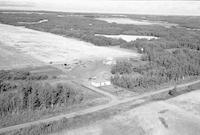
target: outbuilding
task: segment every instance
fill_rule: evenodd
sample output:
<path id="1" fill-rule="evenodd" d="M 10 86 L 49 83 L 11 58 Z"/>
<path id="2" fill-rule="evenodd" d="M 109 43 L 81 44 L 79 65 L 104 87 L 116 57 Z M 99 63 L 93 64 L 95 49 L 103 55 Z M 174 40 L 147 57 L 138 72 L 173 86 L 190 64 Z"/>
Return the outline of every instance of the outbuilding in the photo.
<path id="1" fill-rule="evenodd" d="M 106 81 L 100 82 L 92 81 L 91 84 L 92 86 L 97 87 L 107 86 L 111 85 L 111 82 L 110 81 Z"/>

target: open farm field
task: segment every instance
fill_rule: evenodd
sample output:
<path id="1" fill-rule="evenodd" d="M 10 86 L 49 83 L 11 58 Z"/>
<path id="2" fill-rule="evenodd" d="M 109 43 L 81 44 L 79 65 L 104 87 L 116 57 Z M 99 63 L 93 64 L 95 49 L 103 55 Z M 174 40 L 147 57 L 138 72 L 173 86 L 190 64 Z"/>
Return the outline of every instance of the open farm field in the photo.
<path id="1" fill-rule="evenodd" d="M 3 69 L 11 69 L 27 67 L 29 66 L 34 67 L 43 65 L 45 64 L 41 61 L 29 56 L 29 55 L 22 53 L 20 51 L 13 47 L 9 46 L 6 45 L 5 42 L 0 42 L 0 67 L 1 71 Z"/>
<path id="2" fill-rule="evenodd" d="M 18 51 L 19 55 L 31 56 L 29 57 L 32 58 L 45 64 L 62 64 L 66 63 L 69 64 L 77 62 L 79 60 L 100 59 L 104 59 L 107 57 L 115 57 L 113 58 L 122 57 L 136 57 L 139 55 L 135 52 L 131 51 L 127 50 L 127 51 L 123 50 L 110 48 L 106 47 L 101 47 L 95 46 L 89 43 L 75 39 L 66 38 L 64 37 L 42 32 L 32 30 L 20 27 L 11 26 L 2 24 L 0 24 L 0 29 L 1 33 L 0 36 L 0 40 L 3 44 L 13 48 Z M 6 52 L 2 50 L 2 56 L 4 56 L 3 53 L 7 53 Z M 19 59 L 20 59 L 21 56 L 15 57 Z M 24 63 L 29 60 L 28 58 Z M 22 56 L 22 61 L 23 61 L 23 57 Z M 16 60 L 17 63 L 17 59 Z"/>

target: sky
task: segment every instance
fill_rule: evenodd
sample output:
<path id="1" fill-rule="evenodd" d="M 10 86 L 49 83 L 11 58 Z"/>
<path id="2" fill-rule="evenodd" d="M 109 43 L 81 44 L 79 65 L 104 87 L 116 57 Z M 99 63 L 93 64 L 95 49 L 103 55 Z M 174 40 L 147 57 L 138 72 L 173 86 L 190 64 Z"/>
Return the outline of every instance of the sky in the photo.
<path id="1" fill-rule="evenodd" d="M 113 0 L 0 0 L 0 9 L 5 9 L 26 10 L 45 10 L 54 11 L 75 12 L 84 12 L 105 13 L 114 13 L 143 14 L 164 15 L 195 15 L 200 16 L 200 1 L 197 0 L 195 1 L 190 0 L 186 1 L 181 1 L 175 0 L 171 1 L 163 0 Z"/>

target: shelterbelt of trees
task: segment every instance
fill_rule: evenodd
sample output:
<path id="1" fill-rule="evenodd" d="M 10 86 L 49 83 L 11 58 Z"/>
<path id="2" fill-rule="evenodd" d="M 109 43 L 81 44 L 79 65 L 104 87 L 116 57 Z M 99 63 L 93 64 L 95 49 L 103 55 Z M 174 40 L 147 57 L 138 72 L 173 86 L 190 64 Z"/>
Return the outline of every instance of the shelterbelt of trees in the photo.
<path id="1" fill-rule="evenodd" d="M 168 82 L 169 81 L 177 81 L 185 78 L 191 76 L 196 76 L 200 75 L 200 50 L 199 52 L 200 46 L 199 37 L 194 37 L 190 40 L 183 40 L 179 38 L 171 40 L 162 39 L 149 41 L 145 39 L 139 39 L 135 41 L 123 45 L 121 47 L 138 49 L 138 53 L 139 52 L 143 54 L 142 60 L 147 63 L 139 66 L 135 66 L 133 61 L 129 60 L 123 61 L 118 61 L 116 65 L 112 67 L 112 71 L 111 71 L 114 75 L 111 80 L 113 84 L 123 87 L 131 89 L 138 87 L 146 88 Z M 135 78 L 134 74 L 137 73 L 141 75 L 136 77 Z"/>
<path id="2" fill-rule="evenodd" d="M 49 77 L 45 75 L 33 75 L 28 72 L 18 71 L 0 71 L 0 117 L 5 117 L 10 114 L 13 114 L 11 115 L 22 113 L 28 111 L 33 111 L 37 110 L 40 111 L 46 109 L 46 110 L 55 108 L 61 106 L 66 106 L 71 105 L 76 103 L 80 103 L 83 99 L 83 93 L 79 92 L 74 88 L 68 85 L 60 84 L 55 85 L 57 86 L 53 86 L 48 83 L 41 82 L 46 79 Z"/>

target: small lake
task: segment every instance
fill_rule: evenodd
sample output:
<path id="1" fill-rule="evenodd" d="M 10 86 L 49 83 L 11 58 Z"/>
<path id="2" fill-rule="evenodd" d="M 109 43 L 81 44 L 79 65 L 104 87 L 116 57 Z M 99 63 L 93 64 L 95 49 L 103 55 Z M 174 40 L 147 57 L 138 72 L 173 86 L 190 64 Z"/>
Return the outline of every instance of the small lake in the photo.
<path id="1" fill-rule="evenodd" d="M 18 24 L 40 24 L 41 23 L 48 22 L 48 20 L 46 19 L 42 20 L 41 20 L 37 22 L 18 22 Z"/>
<path id="2" fill-rule="evenodd" d="M 157 37 L 151 36 L 145 36 L 131 35 L 107 35 L 99 34 L 95 34 L 95 36 L 102 36 L 110 38 L 120 39 L 120 38 L 128 42 L 133 41 L 135 41 L 137 39 L 143 39 L 144 38 L 148 40 L 153 39 L 157 39 Z"/>
<path id="3" fill-rule="evenodd" d="M 112 17 L 114 18 L 97 18 L 95 19 L 105 21 L 109 23 L 125 24 L 141 25 L 160 25 L 168 28 L 173 26 L 177 26 L 177 24 L 170 23 L 161 21 L 157 21 L 141 20 L 136 20 L 128 18 L 121 18 L 123 17 L 119 18 L 115 17 L 117 18 Z"/>

